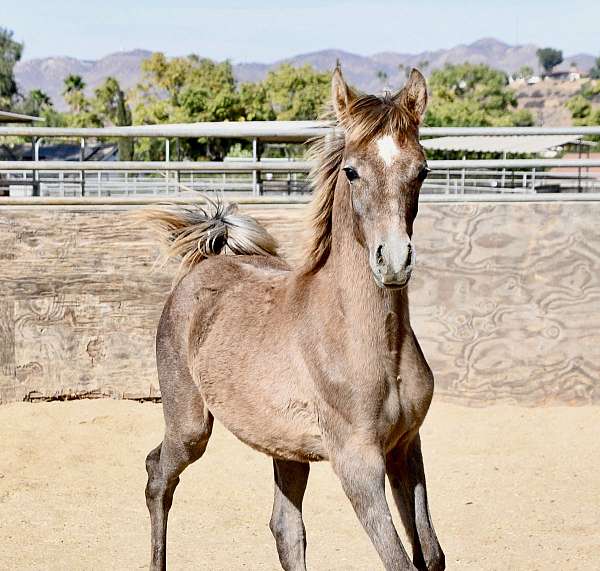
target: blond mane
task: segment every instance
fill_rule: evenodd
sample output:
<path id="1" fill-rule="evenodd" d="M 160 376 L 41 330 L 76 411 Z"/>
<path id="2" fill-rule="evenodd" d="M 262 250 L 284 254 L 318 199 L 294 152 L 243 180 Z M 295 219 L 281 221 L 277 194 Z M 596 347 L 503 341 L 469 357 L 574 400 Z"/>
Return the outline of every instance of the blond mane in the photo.
<path id="1" fill-rule="evenodd" d="M 393 96 L 388 93 L 381 97 L 353 92 L 351 102 L 341 118 L 332 122 L 332 126 L 340 130 L 342 134 L 330 134 L 313 140 L 310 144 L 309 157 L 315 161 L 315 166 L 311 172 L 310 177 L 314 191 L 314 196 L 311 206 L 310 220 L 312 233 L 302 267 L 304 273 L 314 273 L 325 263 L 331 249 L 332 217 L 335 191 L 347 141 L 360 146 L 366 145 L 377 137 L 387 133 L 392 134 L 398 138 L 400 142 L 410 134 L 417 135 L 420 116 L 406 106 L 402 97 L 404 90 Z M 329 111 L 325 116 L 330 119 L 333 113 Z"/>

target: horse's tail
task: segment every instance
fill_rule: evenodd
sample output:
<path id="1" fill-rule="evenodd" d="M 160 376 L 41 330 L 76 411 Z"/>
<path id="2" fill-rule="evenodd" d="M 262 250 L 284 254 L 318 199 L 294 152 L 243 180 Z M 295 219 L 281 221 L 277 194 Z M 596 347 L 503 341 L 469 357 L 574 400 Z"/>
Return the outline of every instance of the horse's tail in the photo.
<path id="1" fill-rule="evenodd" d="M 205 197 L 206 205 L 192 205 L 180 207 L 169 203 L 157 208 L 145 208 L 134 215 L 139 222 L 149 224 L 158 235 L 163 248 L 165 260 L 169 258 L 177 258 L 181 259 L 179 278 L 207 257 L 217 255 L 223 252 L 241 255 L 277 255 L 277 243 L 268 231 L 249 215 L 239 213 L 236 203 L 225 204 L 222 200 Z"/>

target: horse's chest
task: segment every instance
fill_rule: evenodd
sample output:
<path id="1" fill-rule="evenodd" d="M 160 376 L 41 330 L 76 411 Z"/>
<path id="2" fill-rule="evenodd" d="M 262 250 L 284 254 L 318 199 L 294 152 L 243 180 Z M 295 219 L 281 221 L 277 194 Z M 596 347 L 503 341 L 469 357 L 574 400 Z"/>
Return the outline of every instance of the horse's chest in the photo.
<path id="1" fill-rule="evenodd" d="M 386 394 L 381 403 L 378 426 L 379 437 L 380 441 L 385 443 L 387 449 L 392 448 L 405 434 L 415 432 L 423 421 L 427 411 L 427 407 L 423 406 L 424 400 L 428 400 L 426 395 L 421 394 L 422 390 L 416 391 L 412 388 L 407 391 L 403 385 L 403 381 L 401 377 L 386 380 Z"/>
<path id="2" fill-rule="evenodd" d="M 383 379 L 379 380 L 380 395 L 382 395 L 380 419 L 381 440 L 391 447 L 405 434 L 417 430 L 423 421 L 429 407 L 433 390 L 433 383 L 426 373 L 429 369 L 420 351 L 416 350 L 413 333 L 401 327 L 397 313 L 389 312 L 386 318 L 386 350 L 381 360 L 384 364 Z"/>

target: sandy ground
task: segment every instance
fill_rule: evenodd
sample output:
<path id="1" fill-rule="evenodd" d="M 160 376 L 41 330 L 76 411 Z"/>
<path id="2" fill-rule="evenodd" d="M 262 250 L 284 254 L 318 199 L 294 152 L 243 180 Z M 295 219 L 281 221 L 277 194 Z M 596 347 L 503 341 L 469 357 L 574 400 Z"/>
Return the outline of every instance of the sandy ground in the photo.
<path id="1" fill-rule="evenodd" d="M 600 408 L 559 408 L 529 409 L 510 407 L 472 409 L 439 403 L 433 406 L 422 432 L 429 486 L 431 511 L 445 552 L 449 569 L 600 570 Z M 144 501 L 144 454 L 160 440 L 163 416 L 159 405 L 106 400 L 59 403 L 6 405 L 0 408 L 0 569 L 72 570 L 141 569 L 148 565 L 149 523 Z M 270 460 L 244 446 L 217 425 L 205 457 L 184 472 L 171 514 L 169 541 L 169 569 L 248 570 L 279 570 L 275 548 L 267 524 L 271 508 L 272 477 Z M 381 567 L 327 463 L 313 466 L 305 503 L 309 566 L 314 570 L 375 570 Z"/>

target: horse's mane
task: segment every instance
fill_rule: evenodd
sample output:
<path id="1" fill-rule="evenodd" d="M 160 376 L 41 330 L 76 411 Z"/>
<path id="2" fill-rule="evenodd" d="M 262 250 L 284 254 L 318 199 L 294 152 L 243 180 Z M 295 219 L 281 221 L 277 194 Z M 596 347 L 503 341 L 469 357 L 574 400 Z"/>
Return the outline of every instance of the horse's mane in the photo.
<path id="1" fill-rule="evenodd" d="M 351 97 L 347 109 L 337 121 L 332 121 L 332 125 L 335 129 L 332 133 L 311 141 L 309 155 L 315 162 L 310 177 L 314 191 L 310 217 L 312 233 L 302 268 L 304 274 L 316 272 L 325 262 L 331 249 L 332 229 L 332 218 L 335 190 L 343 159 L 346 143 L 351 142 L 359 146 L 366 145 L 375 138 L 386 133 L 392 134 L 398 138 L 400 142 L 409 134 L 417 133 L 420 117 L 405 104 L 402 91 L 393 96 L 388 93 L 381 97 L 351 92 Z M 331 109 L 326 112 L 324 119 L 330 119 L 334 116 Z"/>

